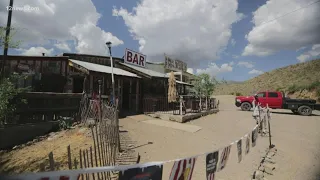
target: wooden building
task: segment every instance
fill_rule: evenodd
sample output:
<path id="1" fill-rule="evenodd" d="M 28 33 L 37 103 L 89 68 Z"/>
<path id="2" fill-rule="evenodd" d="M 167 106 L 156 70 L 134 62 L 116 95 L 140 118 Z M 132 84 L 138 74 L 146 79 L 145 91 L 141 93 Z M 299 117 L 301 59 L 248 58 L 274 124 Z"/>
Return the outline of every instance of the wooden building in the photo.
<path id="1" fill-rule="evenodd" d="M 65 92 L 65 85 L 67 80 L 68 72 L 68 57 L 62 56 L 58 57 L 38 56 L 16 56 L 9 55 L 7 58 L 7 66 L 9 67 L 8 72 L 11 73 L 17 73 L 25 75 L 26 77 L 25 79 L 21 79 L 18 83 L 18 87 L 31 87 L 31 91 L 36 92 L 52 92 L 61 93 Z M 2 55 L 0 57 L 2 60 Z"/>
<path id="2" fill-rule="evenodd" d="M 99 86 L 98 81 L 102 79 L 102 98 L 109 101 L 112 93 L 112 79 L 111 75 L 112 71 L 110 58 L 105 56 L 96 56 L 84 54 L 76 54 L 64 53 L 63 56 L 69 56 L 69 63 L 70 69 L 69 78 L 69 87 L 70 85 L 69 91 L 72 92 L 86 91 L 89 95 L 98 94 Z M 118 101 L 118 106 L 121 112 L 139 112 L 139 106 L 142 104 L 139 100 L 139 89 L 135 88 L 131 96 L 134 97 L 130 103 L 134 105 L 130 109 L 128 105 L 129 101 L 128 97 L 128 92 L 131 82 L 131 86 L 139 87 L 139 84 L 141 77 L 133 73 L 119 68 L 114 65 L 113 70 L 114 77 L 115 83 L 115 96 Z M 113 58 L 115 64 L 122 59 L 117 58 Z M 87 79 L 87 83 L 83 85 L 85 77 Z M 83 89 L 84 86 L 87 89 Z"/>
<path id="3" fill-rule="evenodd" d="M 89 96 L 95 93 L 98 94 L 99 85 L 97 80 L 102 80 L 102 98 L 109 100 L 112 92 L 111 72 L 112 72 L 110 57 L 106 56 L 100 56 L 84 54 L 69 53 L 65 53 L 61 56 L 50 57 L 46 56 L 8 56 L 8 62 L 10 66 L 10 72 L 17 72 L 26 74 L 30 76 L 30 82 L 28 79 L 21 83 L 23 87 L 32 86 L 32 91 L 39 92 L 74 93 L 81 93 L 85 91 Z M 115 79 L 115 97 L 118 99 L 120 112 L 130 112 L 141 113 L 143 110 L 143 99 L 151 97 L 156 98 L 160 97 L 162 98 L 167 97 L 168 81 L 169 76 L 163 65 L 154 71 L 150 62 L 145 68 L 125 63 L 123 58 L 113 57 L 114 63 L 113 71 Z M 181 95 L 185 94 L 185 86 L 190 86 L 189 83 L 177 80 L 177 86 Z"/>

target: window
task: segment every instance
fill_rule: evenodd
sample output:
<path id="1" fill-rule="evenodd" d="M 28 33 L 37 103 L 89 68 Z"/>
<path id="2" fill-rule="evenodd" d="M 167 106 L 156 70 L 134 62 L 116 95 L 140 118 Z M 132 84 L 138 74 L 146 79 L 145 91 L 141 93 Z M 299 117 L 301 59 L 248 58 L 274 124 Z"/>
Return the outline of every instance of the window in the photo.
<path id="1" fill-rule="evenodd" d="M 261 92 L 256 95 L 259 97 L 266 97 L 266 92 Z"/>
<path id="2" fill-rule="evenodd" d="M 268 97 L 273 98 L 277 98 L 278 97 L 278 93 L 274 92 L 269 92 L 268 95 Z"/>

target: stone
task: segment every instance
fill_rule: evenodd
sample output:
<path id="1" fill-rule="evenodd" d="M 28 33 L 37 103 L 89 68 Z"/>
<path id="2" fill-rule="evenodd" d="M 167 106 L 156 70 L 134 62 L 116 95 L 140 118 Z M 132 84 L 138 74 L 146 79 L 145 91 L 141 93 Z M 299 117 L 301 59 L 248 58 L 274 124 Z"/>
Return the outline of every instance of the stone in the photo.
<path id="1" fill-rule="evenodd" d="M 264 172 L 269 173 L 267 174 L 273 175 L 273 171 L 274 171 L 276 167 L 275 168 L 275 164 L 265 163 L 264 166 Z"/>
<path id="2" fill-rule="evenodd" d="M 276 153 L 277 151 L 277 149 L 276 148 L 272 148 L 268 151 Z"/>
<path id="3" fill-rule="evenodd" d="M 266 161 L 264 162 L 272 163 L 270 164 L 274 164 L 277 163 L 273 160 L 268 158 L 264 160 Z"/>
<path id="4" fill-rule="evenodd" d="M 264 166 L 262 165 L 257 169 L 263 172 L 264 170 Z"/>
<path id="5" fill-rule="evenodd" d="M 256 170 L 254 173 L 253 179 L 258 180 L 263 180 L 264 175 L 262 171 Z"/>
<path id="6" fill-rule="evenodd" d="M 28 146 L 32 145 L 32 141 L 28 142 L 27 141 L 26 146 Z"/>

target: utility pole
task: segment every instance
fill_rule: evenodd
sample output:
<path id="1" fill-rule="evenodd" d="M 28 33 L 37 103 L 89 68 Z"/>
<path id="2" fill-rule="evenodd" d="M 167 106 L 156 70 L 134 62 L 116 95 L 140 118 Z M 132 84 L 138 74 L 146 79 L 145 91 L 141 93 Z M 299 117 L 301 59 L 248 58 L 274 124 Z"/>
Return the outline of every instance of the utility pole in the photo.
<path id="1" fill-rule="evenodd" d="M 5 70 L 7 57 L 8 51 L 9 41 L 8 43 L 9 39 L 11 26 L 12 10 L 13 4 L 13 0 L 10 0 L 9 5 L 10 8 L 7 8 L 8 12 L 8 16 L 6 29 L 6 33 L 4 47 L 2 63 L 1 72 L 1 78 L 4 78 L 5 76 Z"/>

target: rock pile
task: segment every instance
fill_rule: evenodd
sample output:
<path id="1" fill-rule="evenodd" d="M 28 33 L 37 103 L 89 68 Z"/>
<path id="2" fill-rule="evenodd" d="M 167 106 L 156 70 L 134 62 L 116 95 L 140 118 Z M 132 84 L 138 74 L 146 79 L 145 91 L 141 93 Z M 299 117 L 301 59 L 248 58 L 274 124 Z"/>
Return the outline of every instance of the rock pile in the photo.
<path id="1" fill-rule="evenodd" d="M 265 176 L 266 174 L 269 175 L 273 175 L 275 170 L 277 169 L 277 165 L 273 158 L 276 154 L 277 153 L 277 149 L 274 147 L 270 149 L 268 148 L 266 155 L 263 157 L 258 168 L 253 174 L 252 180 L 267 180 Z"/>

